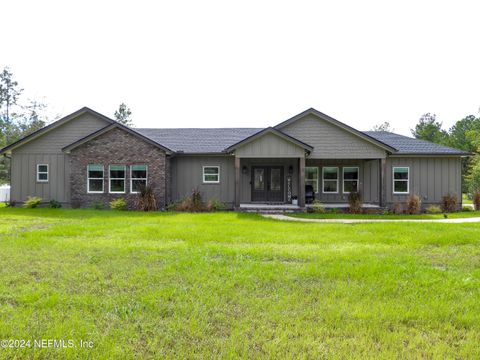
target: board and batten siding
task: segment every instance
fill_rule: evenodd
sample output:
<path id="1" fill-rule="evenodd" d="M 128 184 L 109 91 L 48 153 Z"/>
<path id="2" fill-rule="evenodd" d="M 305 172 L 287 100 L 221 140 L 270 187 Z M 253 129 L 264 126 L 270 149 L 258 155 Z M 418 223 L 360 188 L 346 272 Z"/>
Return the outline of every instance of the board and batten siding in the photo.
<path id="1" fill-rule="evenodd" d="M 235 156 L 242 158 L 297 158 L 305 156 L 305 150 L 301 147 L 274 134 L 268 133 L 242 146 L 235 150 Z"/>
<path id="2" fill-rule="evenodd" d="M 397 157 L 391 157 L 387 159 L 387 168 L 386 181 L 387 191 L 386 193 L 387 203 L 392 204 L 399 202 L 405 202 L 409 195 L 415 194 L 420 196 L 424 205 L 431 204 L 439 204 L 445 194 L 455 194 L 460 204 L 461 198 L 461 158 L 457 157 L 407 157 L 403 158 Z M 393 194 L 393 167 L 409 167 L 409 194 L 403 195 Z"/>
<path id="3" fill-rule="evenodd" d="M 210 156 L 189 156 L 185 155 L 172 157 L 170 162 L 171 180 L 171 201 L 178 202 L 191 195 L 193 189 L 198 188 L 204 201 L 212 200 L 214 199 L 225 203 L 228 208 L 232 208 L 234 203 L 235 189 L 235 172 L 234 157 L 230 155 Z M 220 183 L 203 183 L 203 166 L 220 166 Z"/>
<path id="4" fill-rule="evenodd" d="M 69 155 L 62 152 L 62 148 L 106 126 L 107 122 L 90 114 L 86 113 L 61 125 L 45 134 L 19 147 L 12 150 L 11 175 L 11 201 L 24 202 L 28 196 L 39 196 L 45 201 L 55 200 L 65 204 L 70 203 L 70 166 Z M 49 164 L 49 180 L 45 183 L 36 181 L 36 164 Z"/>
<path id="5" fill-rule="evenodd" d="M 386 151 L 381 148 L 322 119 L 312 114 L 310 114 L 284 127 L 280 128 L 281 131 L 315 148 L 308 158 L 327 159 L 350 159 L 352 158 L 363 159 L 386 158 Z"/>

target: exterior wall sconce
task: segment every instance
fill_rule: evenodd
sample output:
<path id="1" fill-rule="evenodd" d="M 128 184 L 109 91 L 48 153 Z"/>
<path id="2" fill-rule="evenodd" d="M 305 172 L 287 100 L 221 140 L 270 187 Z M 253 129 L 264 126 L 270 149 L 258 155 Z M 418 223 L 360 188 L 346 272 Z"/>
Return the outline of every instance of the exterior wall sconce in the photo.
<path id="1" fill-rule="evenodd" d="M 293 167 L 291 164 L 288 169 L 288 172 L 290 175 L 293 174 Z"/>
<path id="2" fill-rule="evenodd" d="M 247 174 L 248 169 L 247 166 L 244 165 L 242 168 L 242 174 Z"/>

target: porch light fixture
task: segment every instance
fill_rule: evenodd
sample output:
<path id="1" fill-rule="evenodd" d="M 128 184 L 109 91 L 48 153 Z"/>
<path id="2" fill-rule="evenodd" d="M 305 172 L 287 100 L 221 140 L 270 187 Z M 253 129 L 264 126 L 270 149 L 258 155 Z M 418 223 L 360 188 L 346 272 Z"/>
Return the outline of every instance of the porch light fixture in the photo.
<path id="1" fill-rule="evenodd" d="M 246 174 L 248 169 L 247 170 L 247 166 L 243 166 L 242 169 L 242 173 L 245 174 Z"/>
<path id="2" fill-rule="evenodd" d="M 291 164 L 288 169 L 288 173 L 291 174 L 293 174 L 293 167 Z"/>

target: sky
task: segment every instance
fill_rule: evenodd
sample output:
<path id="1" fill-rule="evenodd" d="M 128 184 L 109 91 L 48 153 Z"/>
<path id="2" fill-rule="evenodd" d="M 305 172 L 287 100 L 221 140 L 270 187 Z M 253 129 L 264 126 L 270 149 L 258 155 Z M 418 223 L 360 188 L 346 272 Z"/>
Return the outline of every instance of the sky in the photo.
<path id="1" fill-rule="evenodd" d="M 479 1 L 410 0 L 404 1 L 216 1 L 132 1 L 86 0 L 80 1 L 16 0 L 2 3 L 2 28 L 7 30 L 0 47 L 0 68 L 8 66 L 24 90 L 24 98 L 40 99 L 48 103 L 50 115 L 66 115 L 85 105 L 110 117 L 123 101 L 132 109 L 134 123 L 138 127 L 261 127 L 272 126 L 312 107 L 360 130 L 369 130 L 375 125 L 388 121 L 397 133 L 408 135 L 422 114 L 431 112 L 448 128 L 458 120 L 470 114 L 478 115 L 480 104 L 480 32 L 478 25 Z"/>

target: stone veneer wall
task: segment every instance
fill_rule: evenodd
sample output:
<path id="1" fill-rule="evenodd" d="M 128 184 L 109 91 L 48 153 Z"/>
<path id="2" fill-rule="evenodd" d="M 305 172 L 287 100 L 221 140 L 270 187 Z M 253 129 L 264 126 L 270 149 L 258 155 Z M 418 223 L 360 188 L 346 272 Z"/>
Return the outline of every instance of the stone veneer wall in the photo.
<path id="1" fill-rule="evenodd" d="M 108 203 L 114 199 L 123 198 L 127 201 L 128 208 L 133 210 L 137 194 L 130 194 L 130 165 L 148 165 L 148 184 L 154 186 L 157 204 L 160 209 L 165 207 L 166 202 L 167 186 L 166 170 L 167 162 L 166 155 L 164 151 L 121 129 L 115 128 L 72 150 L 70 155 L 71 175 L 70 183 L 71 187 L 71 207 L 89 207 L 96 203 L 102 202 L 106 208 L 110 207 Z M 100 164 L 104 166 L 104 194 L 87 194 L 87 164 Z M 109 165 L 126 165 L 126 181 L 124 194 L 109 194 Z"/>

